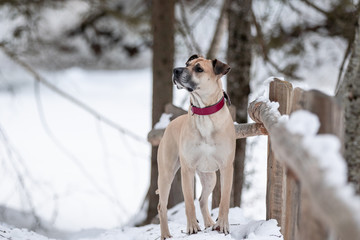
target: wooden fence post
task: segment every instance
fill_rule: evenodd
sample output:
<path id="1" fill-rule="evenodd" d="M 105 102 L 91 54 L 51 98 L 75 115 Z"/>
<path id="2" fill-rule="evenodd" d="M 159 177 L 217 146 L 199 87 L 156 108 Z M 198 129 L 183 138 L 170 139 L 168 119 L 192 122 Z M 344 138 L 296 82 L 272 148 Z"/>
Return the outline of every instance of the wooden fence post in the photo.
<path id="1" fill-rule="evenodd" d="M 257 100 L 249 104 L 248 113 L 253 120 L 258 123 L 263 123 L 271 139 L 271 143 L 277 158 L 295 173 L 301 183 L 302 191 L 308 193 L 311 210 L 317 218 L 342 239 L 360 239 L 360 223 L 359 219 L 360 209 L 360 198 L 351 191 L 351 185 L 342 179 L 337 182 L 333 182 L 328 179 L 333 173 L 335 165 L 326 167 L 324 156 L 315 153 L 313 147 L 322 145 L 321 148 L 325 147 L 329 138 L 322 138 L 318 136 L 309 136 L 305 133 L 293 133 L 292 129 L 282 121 L 280 113 L 274 109 L 274 105 L 266 101 Z M 341 165 L 340 161 L 344 161 L 333 149 L 329 149 L 330 153 L 334 155 L 334 159 L 330 161 L 337 162 L 340 171 L 344 170 Z M 299 230 L 300 234 L 308 234 L 307 229 L 300 226 Z M 309 234 L 307 239 L 329 239 L 326 237 L 320 238 Z M 311 147 L 304 143 L 304 139 L 308 143 L 314 141 L 315 146 Z M 302 119 L 294 119 L 294 124 L 301 124 Z M 302 219 L 308 222 L 307 216 L 301 216 Z M 339 239 L 333 234 L 331 239 Z M 306 96 L 304 100 L 313 98 Z M 322 116 L 327 119 L 326 113 Z M 342 114 L 333 114 L 338 117 Z M 346 164 L 343 162 L 343 168 Z M 316 144 L 317 140 L 319 144 Z"/>
<path id="2" fill-rule="evenodd" d="M 327 133 L 336 135 L 342 142 L 342 112 L 340 106 L 335 99 L 316 90 L 304 91 L 300 88 L 296 88 L 293 93 L 292 112 L 301 109 L 307 110 L 318 116 L 321 125 L 318 133 L 321 134 Z M 321 240 L 328 239 L 331 231 L 324 225 L 314 213 L 311 207 L 311 203 L 307 191 L 301 190 L 299 186 L 294 186 L 301 191 L 299 198 L 300 204 L 299 217 L 296 231 L 296 239 L 302 240 L 312 239 L 313 240 Z M 295 238 L 287 238 L 290 239 L 295 239 Z"/>
<path id="3" fill-rule="evenodd" d="M 276 219 L 281 227 L 281 230 L 284 234 L 285 224 L 285 218 L 286 184 L 286 177 L 285 166 L 276 159 L 272 150 L 271 145 L 270 136 L 268 139 L 268 154 L 267 165 L 268 163 L 267 172 L 267 182 L 266 205 L 266 219 Z M 274 79 L 270 84 L 269 95 L 269 99 L 279 103 L 279 109 L 278 109 L 281 114 L 290 114 L 290 103 L 292 92 L 292 85 L 288 82 L 282 81 L 278 79 Z"/>
<path id="4" fill-rule="evenodd" d="M 285 225 L 284 223 L 285 229 L 284 228 L 282 232 L 285 240 L 295 240 L 298 228 L 299 209 L 300 199 L 300 184 L 296 176 L 291 169 L 286 169 L 286 200 L 285 204 L 286 206 Z"/>

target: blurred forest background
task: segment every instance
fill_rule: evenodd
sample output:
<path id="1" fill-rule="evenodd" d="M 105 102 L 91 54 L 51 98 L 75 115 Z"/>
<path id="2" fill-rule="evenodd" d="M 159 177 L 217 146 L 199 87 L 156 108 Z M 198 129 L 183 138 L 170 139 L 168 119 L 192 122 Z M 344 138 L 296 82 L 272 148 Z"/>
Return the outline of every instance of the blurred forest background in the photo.
<path id="1" fill-rule="evenodd" d="M 243 123 L 248 121 L 247 110 L 248 101 L 262 92 L 264 80 L 271 76 L 279 76 L 304 87 L 319 89 L 333 95 L 340 92 L 339 99 L 345 101 L 342 97 L 349 87 L 359 86 L 356 73 L 346 77 L 347 66 L 356 66 L 350 64 L 354 51 L 354 41 L 358 25 L 359 7 L 357 0 L 332 0 L 326 1 L 292 0 L 194 0 L 151 0 L 68 0 L 58 1 L 36 0 L 0 0 L 0 103 L 2 107 L 0 114 L 0 137 L 1 185 L 5 189 L 0 199 L 0 221 L 55 235 L 55 228 L 69 230 L 149 223 L 156 215 L 157 198 L 155 194 L 157 174 L 156 159 L 157 148 L 146 143 L 146 135 L 160 118 L 166 104 L 172 102 L 185 108 L 189 105 L 185 94 L 174 91 L 171 79 L 173 66 L 183 66 L 188 57 L 195 53 L 227 62 L 232 68 L 225 85 L 236 110 L 236 122 Z M 254 148 L 256 141 L 237 140 L 232 206 L 242 206 L 245 192 L 253 196 L 256 182 L 247 179 L 265 164 L 265 158 L 258 162 L 254 160 L 258 154 Z M 359 147 L 350 143 L 355 137 L 348 137 L 345 154 L 349 164 L 350 180 L 356 184 L 359 193 Z M 170 206 L 182 201 L 179 176 L 174 181 Z M 358 135 L 359 122 L 353 124 L 351 134 Z M 34 112 L 24 104 L 15 105 L 22 102 L 34 102 Z M 76 224 L 86 218 L 95 218 L 84 225 Z M 77 111 L 89 116 L 77 117 L 71 114 Z M 46 159 L 34 153 L 48 151 Z M 108 218 L 105 225 L 99 225 L 103 218 Z M 102 200 L 95 199 L 94 195 L 102 195 Z M 104 205 L 113 210 L 102 211 Z M 358 110 L 348 115 L 358 116 Z M 32 120 L 18 116 L 32 116 Z M 51 101 L 56 96 L 63 100 Z M 77 132 L 76 140 L 70 133 Z M 356 100 L 359 92 L 351 96 Z M 249 169 L 246 165 L 254 161 Z M 79 192 L 87 193 L 78 197 Z M 26 111 L 30 115 L 20 115 Z M 76 212 L 77 217 L 70 215 Z"/>

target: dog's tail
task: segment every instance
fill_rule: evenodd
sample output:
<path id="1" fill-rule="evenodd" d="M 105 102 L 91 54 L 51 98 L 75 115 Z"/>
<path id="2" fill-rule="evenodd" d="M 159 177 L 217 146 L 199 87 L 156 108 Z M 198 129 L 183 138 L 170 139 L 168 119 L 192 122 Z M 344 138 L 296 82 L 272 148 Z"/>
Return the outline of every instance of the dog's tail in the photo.
<path id="1" fill-rule="evenodd" d="M 158 188 L 155 192 L 156 195 L 159 195 L 159 190 Z"/>

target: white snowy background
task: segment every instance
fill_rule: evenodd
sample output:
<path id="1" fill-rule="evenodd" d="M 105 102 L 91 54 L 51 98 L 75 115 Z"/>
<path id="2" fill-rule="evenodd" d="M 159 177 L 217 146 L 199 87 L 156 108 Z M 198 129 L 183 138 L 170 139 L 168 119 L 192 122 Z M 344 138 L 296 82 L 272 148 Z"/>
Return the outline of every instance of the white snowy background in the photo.
<path id="1" fill-rule="evenodd" d="M 150 144 L 146 142 L 146 137 L 151 128 L 151 99 L 152 75 L 150 66 L 141 69 L 127 70 L 86 70 L 75 67 L 59 71 L 39 71 L 43 76 L 57 86 L 87 104 L 106 117 L 139 136 L 142 140 L 136 140 L 110 127 L 42 85 L 36 86 L 34 78 L 1 53 L 0 54 L 0 126 L 7 136 L 1 136 L 4 141 L 0 141 L 0 210 L 4 224 L 0 224 L 0 236 L 9 239 L 46 239 L 47 237 L 65 239 L 88 239 L 98 237 L 102 239 L 156 239 L 160 236 L 158 224 L 135 228 L 129 224 L 140 210 L 149 185 L 150 173 Z M 224 236 L 208 230 L 188 238 L 191 239 L 229 239 L 282 239 L 275 220 L 265 222 L 266 158 L 266 137 L 254 137 L 247 140 L 246 181 L 250 188 L 244 189 L 242 208 L 230 209 L 230 220 L 232 235 Z M 306 46 L 311 50 L 313 41 L 322 41 L 321 47 L 308 52 L 307 61 L 303 62 L 300 70 L 305 81 L 293 83 L 297 86 L 321 90 L 329 94 L 333 94 L 339 67 L 346 45 L 339 39 L 327 39 L 314 36 L 308 38 Z M 261 59 L 255 59 L 252 69 L 252 91 L 250 101 L 263 94 L 267 87 L 263 82 L 270 76 Z M 185 229 L 184 205 L 180 204 L 169 211 L 170 228 L 175 240 L 183 238 Z M 210 34 L 205 25 L 213 26 L 218 12 L 211 12 L 194 31 L 196 39 L 201 39 Z M 20 228 L 32 229 L 32 214 L 40 217 L 46 231 L 40 232 L 44 237 Z M 179 91 L 174 88 L 174 103 L 185 108 L 188 103 L 185 91 Z M 177 51 L 176 65 L 183 65 L 188 56 L 187 51 Z M 4 91 L 9 82 L 20 85 L 12 91 Z M 319 65 L 314 61 L 319 57 L 328 60 Z M 2 34 L 8 30 L 2 24 L 0 28 Z M 150 62 L 149 54 L 140 61 Z M 274 56 L 275 60 L 281 62 L 282 56 Z M 256 11 L 265 11 L 261 6 Z M 285 19 L 295 21 L 296 17 Z M 222 45 L 225 50 L 226 39 Z M 216 208 L 213 213 L 216 220 Z"/>

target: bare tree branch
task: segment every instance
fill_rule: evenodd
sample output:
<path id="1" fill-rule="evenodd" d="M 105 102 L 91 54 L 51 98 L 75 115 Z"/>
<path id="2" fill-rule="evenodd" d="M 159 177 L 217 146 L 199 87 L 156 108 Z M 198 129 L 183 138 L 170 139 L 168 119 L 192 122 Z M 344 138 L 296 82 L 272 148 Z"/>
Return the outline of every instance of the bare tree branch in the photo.
<path id="1" fill-rule="evenodd" d="M 181 22 L 185 30 L 186 35 L 189 37 L 193 50 L 195 50 L 196 53 L 201 54 L 202 54 L 201 49 L 197 43 L 192 33 L 192 30 L 187 20 L 186 12 L 185 7 L 185 5 L 183 1 L 184 0 L 180 0 L 180 8 L 181 18 Z"/>
<path id="2" fill-rule="evenodd" d="M 322 9 L 312 2 L 307 0 L 300 0 L 302 1 L 308 5 L 309 6 L 321 13 L 327 16 L 329 13 L 326 11 Z"/>
<path id="3" fill-rule="evenodd" d="M 346 60 L 350 57 L 352 49 L 353 42 L 348 42 L 348 45 L 343 58 L 341 65 L 339 70 L 338 77 L 335 89 L 335 93 L 337 93 L 339 89 L 341 82 L 342 82 L 343 72 Z"/>
<path id="4" fill-rule="evenodd" d="M 214 33 L 209 49 L 207 53 L 207 58 L 209 59 L 213 59 L 218 53 L 220 48 L 221 40 L 227 28 L 228 21 L 226 12 L 229 5 L 230 4 L 230 0 L 224 0 L 223 3 L 220 13 L 219 17 Z"/>
<path id="5" fill-rule="evenodd" d="M 286 72 L 283 68 L 282 70 L 269 56 L 269 50 L 265 41 L 264 35 L 263 34 L 261 25 L 258 23 L 255 15 L 253 11 L 251 9 L 251 15 L 256 29 L 257 35 L 257 40 L 259 41 L 259 45 L 261 46 L 263 58 L 265 62 L 270 64 L 276 71 L 290 77 L 294 79 L 300 79 L 302 78 L 290 72 Z"/>
<path id="6" fill-rule="evenodd" d="M 22 67 L 34 77 L 34 79 L 62 97 L 66 99 L 79 107 L 85 111 L 92 115 L 97 119 L 103 122 L 109 126 L 115 129 L 124 134 L 125 134 L 139 142 L 146 143 L 145 139 L 133 132 L 122 127 L 113 121 L 99 113 L 95 110 L 86 104 L 82 102 L 78 99 L 60 89 L 53 84 L 48 81 L 25 62 L 16 56 L 16 54 L 12 52 L 7 48 L 6 48 L 4 44 L 0 43 L 0 47 L 5 54 L 16 63 Z"/>

